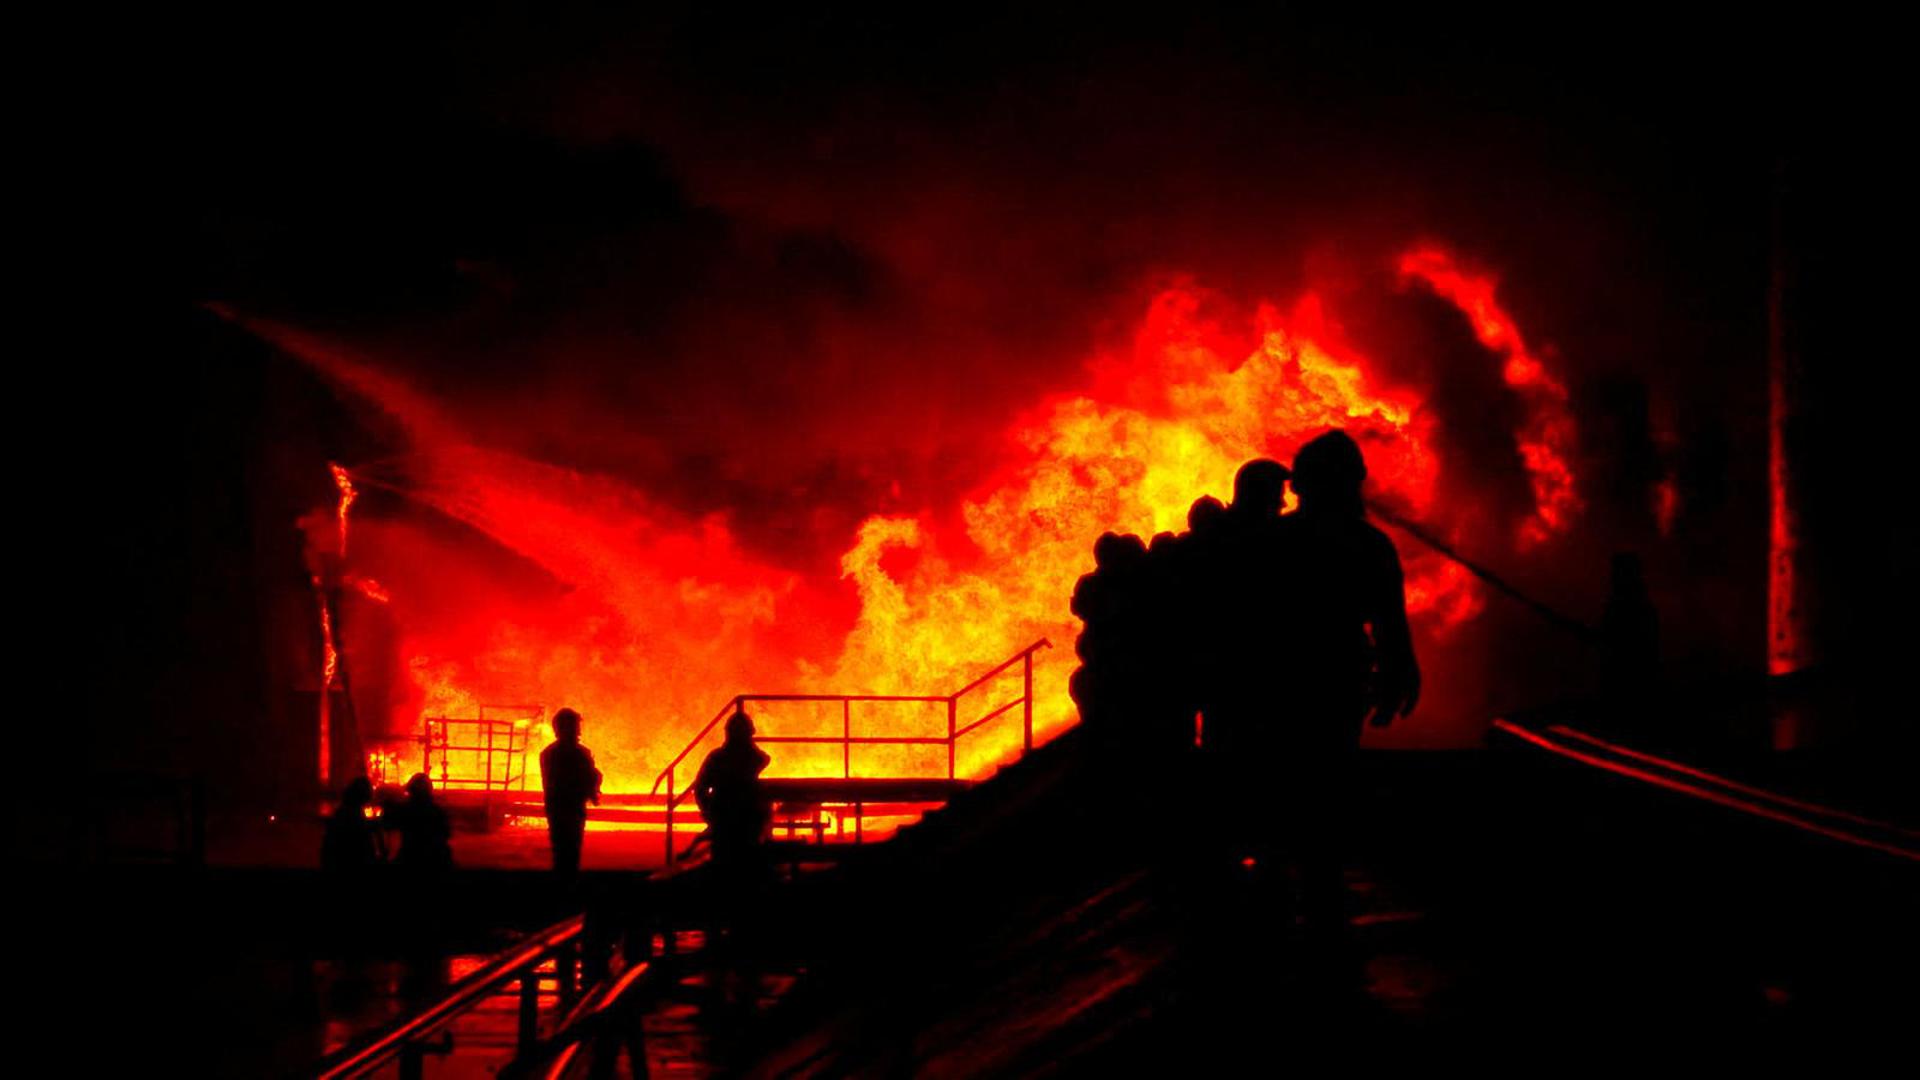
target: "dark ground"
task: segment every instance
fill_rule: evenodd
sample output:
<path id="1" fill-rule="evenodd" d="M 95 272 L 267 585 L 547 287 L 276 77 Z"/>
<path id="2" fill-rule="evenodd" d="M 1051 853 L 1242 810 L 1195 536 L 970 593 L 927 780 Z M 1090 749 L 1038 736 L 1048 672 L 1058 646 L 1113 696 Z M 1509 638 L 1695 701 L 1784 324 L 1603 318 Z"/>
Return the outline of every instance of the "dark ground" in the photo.
<path id="1" fill-rule="evenodd" d="M 1344 1068 L 1449 1058 L 1504 1070 L 1568 1067 L 1598 1058 L 1665 1062 L 1677 1053 L 1725 1062 L 1777 1063 L 1800 1055 L 1838 1072 L 1898 1043 L 1919 1011 L 1920 868 L 1523 750 L 1369 756 L 1348 877 L 1352 936 L 1337 950 L 1293 925 L 1253 871 L 1200 867 L 1189 854 L 1208 823 L 1202 807 L 1123 807 L 1095 797 L 1071 767 L 1071 737 L 977 789 L 869 857 L 779 891 L 763 926 L 767 974 L 793 989 L 749 1026 L 706 1032 L 685 1008 L 674 1014 L 703 1056 L 685 1067 L 829 1075 L 882 1073 L 1185 1072 L 1330 1060 Z M 539 873 L 465 870 L 427 907 L 375 889 L 345 904 L 309 871 L 119 867 L 51 872 L 28 880 L 53 909 L 21 918 L 31 969 L 52 973 L 41 1005 L 88 1036 L 55 1044 L 76 1065 L 168 1065 L 211 1076 L 292 1073 L 406 996 L 370 1001 L 340 974 L 356 949 L 375 979 L 403 979 L 408 940 L 426 925 L 448 953 L 485 953 L 558 916 L 565 904 Z M 598 877 L 594 892 L 687 920 L 703 902 L 694 883 L 653 892 L 620 875 Z"/>
<path id="2" fill-rule="evenodd" d="M 1351 942 L 1330 954 L 1298 928 L 1288 928 L 1247 879 L 1206 884 L 1182 856 L 1084 840 L 1101 811 L 1052 804 L 1064 824 L 1009 833 L 936 821 L 964 841 L 920 840 L 938 856 L 917 864 L 909 846 L 888 876 L 901 899 L 868 906 L 900 913 L 865 942 L 851 936 L 861 919 L 844 920 L 844 962 L 822 972 L 821 1010 L 773 1042 L 774 1060 L 826 1074 L 908 1060 L 927 1072 L 1228 1068 L 1327 1058 L 1344 1066 L 1424 1060 L 1439 1052 L 1484 1065 L 1691 1052 L 1756 1062 L 1806 1052 L 1833 1066 L 1896 1043 L 1920 1002 L 1911 974 L 1920 950 L 1912 915 L 1920 898 L 1920 866 L 1752 822 L 1585 768 L 1514 751 L 1372 756 L 1347 880 L 1354 914 Z"/>

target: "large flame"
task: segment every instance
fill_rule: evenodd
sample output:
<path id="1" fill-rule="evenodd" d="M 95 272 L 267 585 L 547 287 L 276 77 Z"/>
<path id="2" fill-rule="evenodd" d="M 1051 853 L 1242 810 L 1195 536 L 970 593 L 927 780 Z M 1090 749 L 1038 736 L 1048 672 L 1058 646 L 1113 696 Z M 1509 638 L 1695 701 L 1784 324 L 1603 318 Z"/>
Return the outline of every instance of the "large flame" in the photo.
<path id="1" fill-rule="evenodd" d="M 377 368 L 285 327 L 251 324 L 400 419 L 414 438 L 414 455 L 354 471 L 361 483 L 400 491 L 474 528 L 543 569 L 560 587 L 532 600 L 477 579 L 452 590 L 462 600 L 448 611 L 445 588 L 410 609 L 409 581 L 389 578 L 417 696 L 407 707 L 413 715 L 469 715 L 485 703 L 570 705 L 581 711 L 614 791 L 640 789 L 735 692 L 946 693 L 1041 636 L 1066 645 L 1079 629 L 1067 602 L 1099 533 L 1180 531 L 1192 500 L 1205 493 L 1226 498 L 1236 468 L 1254 456 L 1289 458 L 1302 442 L 1333 426 L 1348 429 L 1368 453 L 1371 497 L 1417 518 L 1432 509 L 1442 467 L 1418 389 L 1384 383 L 1311 293 L 1284 309 L 1264 303 L 1240 326 L 1209 316 L 1209 296 L 1195 284 L 1169 286 L 1153 300 L 1128 351 L 1095 359 L 1088 388 L 1042 401 L 1002 433 L 1004 461 L 952 514 L 868 517 L 848 540 L 839 581 L 815 580 L 744 549 L 723 516 L 690 517 L 615 479 L 550 466 L 477 445 L 432 404 Z M 1570 467 L 1566 393 L 1494 300 L 1492 280 L 1466 273 L 1437 248 L 1408 252 L 1398 269 L 1462 308 L 1529 408 L 1517 442 L 1532 481 L 1537 508 L 1518 529 L 1533 544 L 1565 528 L 1579 507 Z M 1431 640 L 1474 615 L 1482 602 L 1475 582 L 1452 562 L 1406 549 L 1409 603 L 1418 633 Z M 1035 672 L 1035 728 L 1042 739 L 1075 720 L 1066 685 L 1072 649 L 1040 652 Z M 855 734 L 944 734 L 944 712 L 862 707 Z M 933 774 L 946 763 L 920 747 L 863 747 L 854 768 L 869 774 Z M 978 775 L 1019 750 L 1018 718 L 984 730 L 961 749 L 961 771 Z M 762 732 L 837 733 L 842 718 L 796 708 L 762 718 Z M 840 768 L 840 757 L 780 747 L 773 772 L 793 775 Z M 352 488 L 341 471 L 340 537 Z"/>

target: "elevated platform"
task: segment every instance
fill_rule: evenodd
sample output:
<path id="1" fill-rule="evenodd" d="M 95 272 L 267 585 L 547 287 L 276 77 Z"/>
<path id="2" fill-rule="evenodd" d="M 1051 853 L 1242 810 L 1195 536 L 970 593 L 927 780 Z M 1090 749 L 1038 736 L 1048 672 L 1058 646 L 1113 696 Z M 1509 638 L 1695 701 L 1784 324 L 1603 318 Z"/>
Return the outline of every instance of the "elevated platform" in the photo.
<path id="1" fill-rule="evenodd" d="M 942 803 L 974 786 L 972 781 L 964 779 L 927 778 L 792 778 L 762 780 L 763 789 L 776 801 L 808 802 L 825 805 L 935 804 Z"/>
<path id="2" fill-rule="evenodd" d="M 941 805 L 971 786 L 959 769 L 961 745 L 992 747 L 981 733 L 1019 717 L 1020 753 L 1033 751 L 1034 655 L 1052 644 L 1041 638 L 947 695 L 856 694 L 740 694 L 724 705 L 655 779 L 649 794 L 663 794 L 663 861 L 671 867 L 686 850 L 674 837 L 690 814 L 690 780 L 705 752 L 720 745 L 725 720 L 749 706 L 799 706 L 819 713 L 838 714 L 839 733 L 756 731 L 755 743 L 778 762 L 789 746 L 839 757 L 840 777 L 763 778 L 762 784 L 774 803 L 773 835 L 810 833 L 816 842 L 824 842 L 829 831 L 820 810 L 832 806 L 848 812 L 836 816 L 833 832 L 845 839 L 845 820 L 851 816 L 853 843 L 862 842 L 866 817 L 881 815 L 880 806 L 896 813 L 914 814 Z M 879 747 L 944 754 L 946 776 L 875 776 L 866 768 L 856 769 L 855 758 Z M 945 713 L 945 734 L 903 734 L 891 724 L 872 732 L 866 710 L 900 708 L 923 714 L 931 707 Z M 1017 691 L 1006 684 L 1017 679 Z"/>
<path id="3" fill-rule="evenodd" d="M 974 781 L 937 778 L 895 778 L 775 778 L 761 781 L 764 792 L 777 804 L 851 808 L 874 817 L 917 813 L 941 804 L 974 786 Z M 665 825 L 667 818 L 666 796 L 641 793 L 606 794 L 589 812 L 592 821 Z M 543 819 L 544 807 L 537 793 L 516 793 L 510 800 L 495 799 L 511 816 L 524 819 Z M 477 807 L 483 798 L 479 793 L 451 792 L 442 800 L 452 808 Z M 697 813 L 683 808 L 676 815 L 681 822 L 698 821 Z"/>

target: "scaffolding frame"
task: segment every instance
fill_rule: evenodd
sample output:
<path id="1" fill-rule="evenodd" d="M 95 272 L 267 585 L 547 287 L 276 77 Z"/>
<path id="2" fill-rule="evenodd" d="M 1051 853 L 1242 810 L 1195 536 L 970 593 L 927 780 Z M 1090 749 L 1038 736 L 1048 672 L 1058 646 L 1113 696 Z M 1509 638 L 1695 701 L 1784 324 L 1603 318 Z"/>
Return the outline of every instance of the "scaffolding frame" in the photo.
<path id="1" fill-rule="evenodd" d="M 477 718 L 431 716 L 424 718 L 423 745 L 423 770 L 442 792 L 479 792 L 490 817 L 497 799 L 503 808 L 513 795 L 526 791 L 529 751 L 534 727 L 545 714 L 541 705 L 481 705 Z M 435 772 L 436 754 L 439 767 Z"/>

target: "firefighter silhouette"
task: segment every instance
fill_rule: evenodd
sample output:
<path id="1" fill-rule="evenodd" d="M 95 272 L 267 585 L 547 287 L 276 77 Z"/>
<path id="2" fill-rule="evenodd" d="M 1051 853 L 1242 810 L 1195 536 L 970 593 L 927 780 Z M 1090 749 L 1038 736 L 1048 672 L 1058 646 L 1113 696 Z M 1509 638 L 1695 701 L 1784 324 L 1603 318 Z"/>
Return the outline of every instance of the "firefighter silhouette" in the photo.
<path id="1" fill-rule="evenodd" d="M 756 861 L 771 819 L 771 807 L 759 779 L 771 758 L 754 743 L 755 729 L 750 715 L 738 707 L 726 722 L 724 742 L 704 758 L 693 784 L 695 800 L 707 825 L 707 836 L 715 864 L 725 873 L 744 872 Z"/>
<path id="2" fill-rule="evenodd" d="M 552 725 L 556 738 L 540 755 L 541 776 L 554 871 L 563 876 L 572 876 L 579 871 L 589 802 L 598 804 L 602 778 L 590 750 L 580 743 L 581 716 L 572 708 L 562 708 L 554 714 Z"/>
<path id="3" fill-rule="evenodd" d="M 1086 624 L 1077 647 L 1083 663 L 1070 685 L 1096 747 L 1128 748 L 1104 759 L 1129 770 L 1166 766 L 1198 740 L 1206 762 L 1201 782 L 1216 814 L 1216 853 L 1274 868 L 1291 862 L 1298 871 L 1303 911 L 1311 925 L 1334 926 L 1342 922 L 1341 856 L 1354 761 L 1365 722 L 1383 726 L 1413 711 L 1421 682 L 1408 628 L 1401 563 L 1390 538 L 1366 521 L 1362 493 L 1367 470 L 1359 447 L 1346 433 L 1333 429 L 1300 447 L 1292 469 L 1270 459 L 1251 460 L 1238 471 L 1231 505 L 1200 499 L 1189 513 L 1189 532 L 1144 546 L 1137 537 L 1105 534 L 1095 546 L 1096 569 L 1076 586 L 1072 609 Z M 1289 479 L 1300 502 L 1296 511 L 1281 515 Z M 1201 714 L 1201 738 L 1191 725 Z"/>

